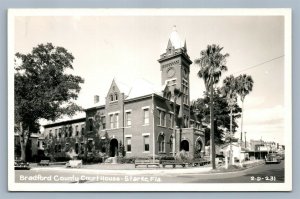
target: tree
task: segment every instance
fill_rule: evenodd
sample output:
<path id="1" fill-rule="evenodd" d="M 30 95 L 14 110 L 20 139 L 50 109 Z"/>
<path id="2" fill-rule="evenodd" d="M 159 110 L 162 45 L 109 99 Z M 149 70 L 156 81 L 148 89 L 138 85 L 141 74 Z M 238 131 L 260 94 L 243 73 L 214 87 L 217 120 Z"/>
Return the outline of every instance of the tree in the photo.
<path id="1" fill-rule="evenodd" d="M 230 129 L 230 111 L 228 103 L 225 97 L 221 93 L 221 91 L 218 87 L 214 93 L 214 111 L 215 115 L 214 130 L 214 138 L 216 144 L 222 144 L 227 141 L 225 132 Z M 201 122 L 205 132 L 205 144 L 210 143 L 210 127 L 206 124 L 210 124 L 210 100 L 209 95 L 205 95 L 203 98 L 199 98 L 192 102 L 192 114 L 197 113 L 198 118 Z M 236 102 L 233 109 L 232 120 L 232 130 L 234 134 L 238 126 L 236 120 L 240 117 L 241 109 Z"/>
<path id="2" fill-rule="evenodd" d="M 252 91 L 254 82 L 251 76 L 249 75 L 243 74 L 238 76 L 236 82 L 237 80 L 237 92 L 240 97 L 242 104 L 242 109 L 241 126 L 241 135 L 240 140 L 242 143 L 243 127 L 243 120 L 244 106 L 244 102 L 246 95 L 247 95 Z"/>
<path id="3" fill-rule="evenodd" d="M 237 83 L 236 78 L 232 75 L 230 75 L 223 80 L 222 93 L 225 97 L 228 103 L 228 107 L 230 111 L 230 132 L 229 130 L 230 136 L 230 160 L 233 165 L 234 161 L 232 156 L 233 155 L 232 148 L 232 138 L 233 134 L 232 127 L 232 118 L 234 106 L 236 105 L 237 101 Z"/>
<path id="4" fill-rule="evenodd" d="M 222 72 L 227 70 L 226 62 L 226 58 L 230 55 L 228 53 L 224 54 L 220 52 L 224 49 L 218 45 L 212 44 L 214 45 L 209 45 L 208 44 L 207 49 L 201 51 L 200 54 L 200 58 L 196 59 L 195 62 L 197 64 L 201 67 L 198 73 L 198 76 L 204 80 L 205 87 L 207 92 L 210 91 L 210 123 L 212 127 L 214 123 L 213 100 L 214 84 L 218 83 L 219 79 L 222 74 Z M 214 169 L 216 168 L 215 161 L 215 151 L 214 128 L 211 128 L 211 138 L 210 142 L 211 146 L 211 154 L 212 168 Z"/>
<path id="5" fill-rule="evenodd" d="M 25 161 L 25 146 L 26 146 L 31 134 L 39 132 L 39 120 L 44 119 L 53 121 L 64 114 L 68 115 L 72 115 L 81 108 L 71 100 L 76 100 L 81 89 L 80 84 L 85 81 L 80 77 L 65 73 L 67 69 L 73 69 L 72 65 L 74 58 L 72 54 L 62 47 L 56 47 L 49 43 L 46 44 L 41 44 L 32 49 L 31 53 L 26 54 L 16 53 L 15 58 L 15 126 L 19 133 L 21 148 L 21 159 Z"/>

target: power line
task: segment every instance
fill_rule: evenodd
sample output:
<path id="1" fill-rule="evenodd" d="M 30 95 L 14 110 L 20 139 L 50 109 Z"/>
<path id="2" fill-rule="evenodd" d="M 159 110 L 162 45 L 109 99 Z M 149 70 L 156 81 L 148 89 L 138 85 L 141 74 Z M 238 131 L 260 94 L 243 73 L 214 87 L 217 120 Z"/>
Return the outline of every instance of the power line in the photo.
<path id="1" fill-rule="evenodd" d="M 279 59 L 285 56 L 283 55 L 276 57 L 271 59 L 255 65 L 251 66 L 239 71 L 234 72 L 233 74 L 239 73 L 244 71 L 249 70 L 253 68 L 255 68 L 269 62 L 273 61 L 277 59 Z"/>

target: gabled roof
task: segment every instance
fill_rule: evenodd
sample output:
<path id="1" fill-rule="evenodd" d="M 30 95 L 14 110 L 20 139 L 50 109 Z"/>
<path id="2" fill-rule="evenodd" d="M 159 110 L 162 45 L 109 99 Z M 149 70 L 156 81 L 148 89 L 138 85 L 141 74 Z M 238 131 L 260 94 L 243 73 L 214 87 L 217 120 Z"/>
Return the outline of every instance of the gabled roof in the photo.
<path id="1" fill-rule="evenodd" d="M 151 83 L 148 81 L 142 78 L 138 79 L 136 79 L 133 84 L 130 90 L 129 94 L 126 99 L 132 99 L 138 97 L 155 93 L 156 94 L 161 95 L 163 90 L 162 87 Z"/>
<path id="2" fill-rule="evenodd" d="M 131 87 L 115 78 L 112 80 L 114 81 L 116 85 L 119 89 L 122 94 L 123 92 L 125 96 L 128 96 L 131 90 Z"/>
<path id="3" fill-rule="evenodd" d="M 144 96 L 152 94 L 157 94 L 155 95 L 163 96 L 163 90 L 165 89 L 166 85 L 156 85 L 152 83 L 151 84 L 148 80 L 141 78 L 137 79 L 133 82 L 132 86 L 130 86 L 115 78 L 114 78 L 111 85 L 109 89 L 110 90 L 114 84 L 117 87 L 120 92 L 120 93 L 124 93 L 125 98 L 125 102 L 126 100 L 130 100 Z M 103 100 L 100 99 L 100 103 L 93 104 L 89 106 L 85 107 L 85 109 L 88 109 L 97 107 L 104 106 Z M 109 93 L 109 91 L 108 90 L 108 95 Z"/>

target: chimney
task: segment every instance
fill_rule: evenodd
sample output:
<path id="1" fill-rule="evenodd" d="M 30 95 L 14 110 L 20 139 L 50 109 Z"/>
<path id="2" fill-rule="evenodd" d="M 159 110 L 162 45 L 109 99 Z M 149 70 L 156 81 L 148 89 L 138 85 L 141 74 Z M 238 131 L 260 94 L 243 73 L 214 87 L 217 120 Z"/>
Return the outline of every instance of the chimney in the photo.
<path id="1" fill-rule="evenodd" d="M 94 95 L 94 104 L 95 104 L 99 102 L 99 95 Z"/>

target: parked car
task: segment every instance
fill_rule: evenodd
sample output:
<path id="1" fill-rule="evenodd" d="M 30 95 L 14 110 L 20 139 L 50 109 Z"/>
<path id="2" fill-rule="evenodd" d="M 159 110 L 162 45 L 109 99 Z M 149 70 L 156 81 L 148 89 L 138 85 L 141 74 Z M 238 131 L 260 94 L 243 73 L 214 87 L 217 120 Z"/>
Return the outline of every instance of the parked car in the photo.
<path id="1" fill-rule="evenodd" d="M 283 154 L 278 154 L 278 157 L 282 160 L 286 159 L 285 158 L 285 155 Z"/>
<path id="2" fill-rule="evenodd" d="M 267 154 L 267 155 L 265 159 L 265 163 L 268 164 L 275 163 L 279 164 L 281 161 L 281 157 L 277 155 L 279 154 L 274 153 L 271 153 Z"/>
<path id="3" fill-rule="evenodd" d="M 20 160 L 16 160 L 14 163 L 14 169 L 17 170 L 30 170 L 31 168 L 28 162 L 27 162 Z"/>

